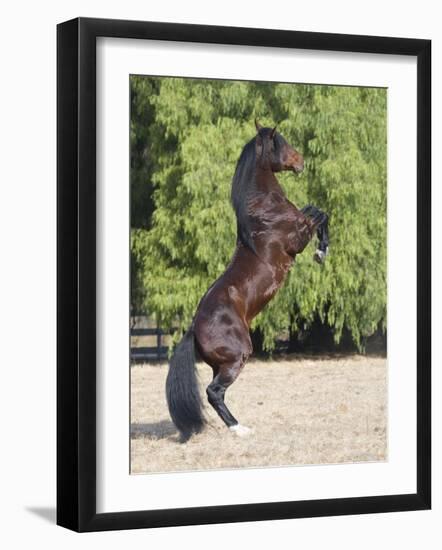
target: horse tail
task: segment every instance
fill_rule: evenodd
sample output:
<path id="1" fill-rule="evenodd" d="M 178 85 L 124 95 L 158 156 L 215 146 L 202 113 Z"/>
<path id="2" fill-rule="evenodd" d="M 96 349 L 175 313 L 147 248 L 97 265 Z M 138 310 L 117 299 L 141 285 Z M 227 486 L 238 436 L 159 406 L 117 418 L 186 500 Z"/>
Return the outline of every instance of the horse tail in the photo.
<path id="1" fill-rule="evenodd" d="M 193 326 L 186 333 L 176 348 L 170 361 L 166 384 L 166 395 L 170 415 L 175 425 L 178 429 L 184 441 L 188 440 L 193 433 L 198 433 L 203 429 L 205 422 L 201 397 L 198 386 L 195 363 L 195 346 Z"/>

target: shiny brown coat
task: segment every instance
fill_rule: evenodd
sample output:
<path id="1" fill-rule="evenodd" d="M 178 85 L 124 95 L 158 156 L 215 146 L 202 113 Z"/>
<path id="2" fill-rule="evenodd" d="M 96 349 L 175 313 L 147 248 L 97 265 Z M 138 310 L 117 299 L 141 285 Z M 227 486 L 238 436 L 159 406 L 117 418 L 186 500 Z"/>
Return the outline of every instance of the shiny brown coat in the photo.
<path id="1" fill-rule="evenodd" d="M 296 173 L 303 171 L 304 163 L 302 155 L 292 148 L 274 129 L 263 128 L 257 124 L 257 136 L 245 146 L 238 162 L 232 185 L 232 201 L 237 219 L 238 237 L 235 252 L 225 271 L 213 284 L 200 301 L 191 326 L 172 358 L 166 387 L 170 414 L 185 439 L 201 430 L 204 423 L 195 375 L 191 365 L 195 346 L 201 357 L 213 370 L 213 379 L 207 388 L 208 401 L 228 427 L 239 433 L 239 424 L 224 402 L 225 391 L 236 379 L 252 351 L 252 345 L 249 331 L 252 320 L 274 296 L 282 284 L 297 255 L 302 252 L 316 232 L 320 240 L 317 261 L 322 261 L 328 249 L 327 215 L 311 205 L 301 210 L 289 201 L 275 176 L 276 171 L 290 170 Z"/>

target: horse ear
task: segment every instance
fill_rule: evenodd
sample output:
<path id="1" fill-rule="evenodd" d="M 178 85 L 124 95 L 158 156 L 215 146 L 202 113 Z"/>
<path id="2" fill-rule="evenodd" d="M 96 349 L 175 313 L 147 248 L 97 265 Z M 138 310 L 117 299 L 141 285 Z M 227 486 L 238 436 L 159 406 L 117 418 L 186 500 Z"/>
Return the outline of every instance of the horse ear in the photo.
<path id="1" fill-rule="evenodd" d="M 259 132 L 262 128 L 262 127 L 258 121 L 257 117 L 256 119 L 255 117 L 255 125 L 257 133 L 259 133 Z"/>
<path id="2" fill-rule="evenodd" d="M 277 126 L 275 126 L 271 131 L 270 135 L 270 139 L 273 139 L 274 136 L 276 131 Z"/>

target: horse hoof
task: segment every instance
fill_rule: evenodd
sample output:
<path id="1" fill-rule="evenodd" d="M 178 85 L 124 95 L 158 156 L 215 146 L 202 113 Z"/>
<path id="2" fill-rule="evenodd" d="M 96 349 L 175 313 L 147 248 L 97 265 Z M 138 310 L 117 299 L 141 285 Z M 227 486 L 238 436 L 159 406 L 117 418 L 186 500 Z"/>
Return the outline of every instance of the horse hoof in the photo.
<path id="1" fill-rule="evenodd" d="M 230 431 L 234 432 L 237 436 L 242 437 L 244 437 L 251 434 L 253 430 L 245 426 L 238 424 L 235 425 L 230 427 Z"/>
<path id="2" fill-rule="evenodd" d="M 327 255 L 328 255 L 328 246 L 327 249 L 324 251 L 317 249 L 314 254 L 313 259 L 319 264 L 323 264 Z"/>

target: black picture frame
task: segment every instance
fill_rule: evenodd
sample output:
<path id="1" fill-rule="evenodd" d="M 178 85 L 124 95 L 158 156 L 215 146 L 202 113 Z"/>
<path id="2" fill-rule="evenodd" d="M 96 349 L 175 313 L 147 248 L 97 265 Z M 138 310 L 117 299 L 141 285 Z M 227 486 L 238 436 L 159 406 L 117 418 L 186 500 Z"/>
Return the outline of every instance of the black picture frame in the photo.
<path id="1" fill-rule="evenodd" d="M 58 184 L 57 213 L 58 234 L 57 253 L 57 524 L 79 532 L 139 528 L 371 513 L 430 509 L 431 503 L 431 311 L 430 307 L 431 193 L 431 41 L 417 39 L 345 35 L 277 30 L 82 18 L 57 25 L 57 180 Z M 342 52 L 392 54 L 417 57 L 417 396 L 417 450 L 416 493 L 366 497 L 218 506 L 109 513 L 96 513 L 96 251 L 96 37 L 144 39 L 219 44 L 296 48 Z"/>

